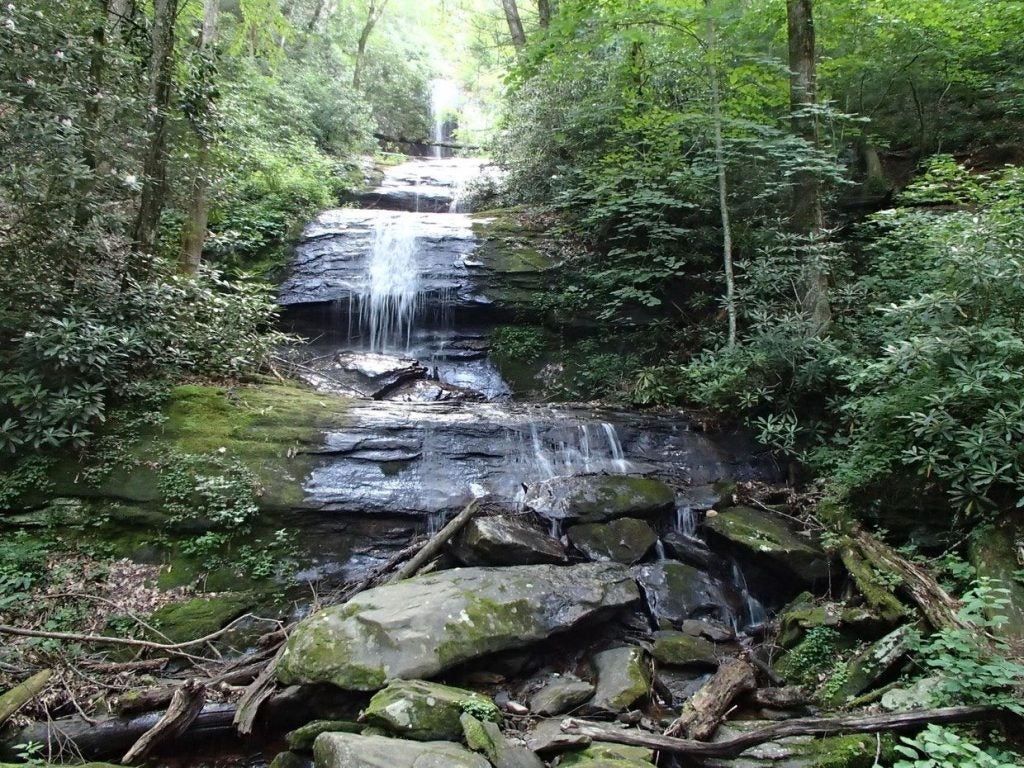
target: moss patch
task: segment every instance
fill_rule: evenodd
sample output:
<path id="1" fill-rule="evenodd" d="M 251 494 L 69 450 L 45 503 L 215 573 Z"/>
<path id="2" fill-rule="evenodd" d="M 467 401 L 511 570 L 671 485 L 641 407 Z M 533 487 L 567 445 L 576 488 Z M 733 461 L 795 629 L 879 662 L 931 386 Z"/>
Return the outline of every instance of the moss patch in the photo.
<path id="1" fill-rule="evenodd" d="M 252 595 L 244 593 L 229 593 L 207 598 L 198 598 L 181 603 L 173 603 L 162 607 L 151 615 L 150 621 L 161 633 L 174 642 L 184 642 L 197 639 L 216 632 L 243 614 L 254 605 L 254 599 Z"/>
<path id="2" fill-rule="evenodd" d="M 421 741 L 443 740 L 458 741 L 463 735 L 462 715 L 469 710 L 478 719 L 501 721 L 500 710 L 487 698 L 475 692 L 431 682 L 413 680 L 409 681 L 393 681 L 388 687 L 374 695 L 361 717 L 368 724 L 381 727 L 403 738 Z"/>

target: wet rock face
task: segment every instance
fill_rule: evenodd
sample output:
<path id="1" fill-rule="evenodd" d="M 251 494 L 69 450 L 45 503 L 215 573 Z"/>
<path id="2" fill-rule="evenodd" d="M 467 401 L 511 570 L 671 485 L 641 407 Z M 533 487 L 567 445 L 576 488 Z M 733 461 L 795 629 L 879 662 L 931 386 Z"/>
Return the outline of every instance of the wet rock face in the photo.
<path id="1" fill-rule="evenodd" d="M 428 373 L 427 369 L 416 360 L 377 353 L 346 351 L 337 354 L 329 366 L 322 369 L 322 373 L 330 377 L 340 388 L 367 398 L 380 399 L 385 397 L 399 386 L 418 379 L 425 379 Z"/>
<path id="2" fill-rule="evenodd" d="M 657 535 L 651 526 L 644 521 L 631 518 L 624 518 L 604 524 L 584 524 L 571 527 L 566 532 L 569 541 L 575 549 L 592 561 L 611 561 L 632 564 L 642 559 L 654 546 L 657 540 Z"/>
<path id="3" fill-rule="evenodd" d="M 521 519 L 495 516 L 491 517 L 478 517 L 469 522 L 456 541 L 452 549 L 459 561 L 468 566 L 554 564 L 566 561 L 562 543 Z"/>
<path id="4" fill-rule="evenodd" d="M 687 619 L 706 617 L 728 624 L 732 618 L 742 614 L 742 599 L 731 584 L 717 580 L 710 575 L 685 564 L 673 561 L 662 561 L 633 567 L 631 571 L 639 583 L 650 610 L 656 620 L 663 625 L 679 626 Z"/>
<path id="5" fill-rule="evenodd" d="M 625 567 L 611 564 L 585 564 L 568 567 L 542 565 L 505 568 L 467 568 L 431 574 L 368 590 L 343 605 L 328 608 L 299 623 L 289 639 L 278 670 L 278 679 L 285 684 L 328 682 L 348 690 L 377 690 L 393 679 L 429 678 L 461 663 L 492 653 L 526 646 L 586 621 L 636 603 L 640 594 Z"/>
<path id="6" fill-rule="evenodd" d="M 586 523 L 597 523 L 629 516 L 652 516 L 674 509 L 675 494 L 668 484 L 653 478 L 620 475 L 616 476 L 578 475 L 567 477 L 558 477 L 533 485 L 527 493 L 525 505 L 538 514 L 549 519 L 576 520 Z"/>
<path id="7" fill-rule="evenodd" d="M 470 751 L 458 744 L 440 741 L 430 742 L 419 742 L 379 736 L 366 736 L 343 733 L 324 733 L 316 739 L 313 750 L 316 768 L 492 768 L 485 758 Z"/>

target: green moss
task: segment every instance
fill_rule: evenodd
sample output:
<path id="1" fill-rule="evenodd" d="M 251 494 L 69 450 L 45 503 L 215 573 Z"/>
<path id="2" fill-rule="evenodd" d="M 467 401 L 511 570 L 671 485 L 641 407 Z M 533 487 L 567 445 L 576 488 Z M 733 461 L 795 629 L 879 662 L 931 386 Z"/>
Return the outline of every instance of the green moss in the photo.
<path id="1" fill-rule="evenodd" d="M 794 757 L 804 768 L 872 768 L 876 763 L 876 752 L 881 749 L 878 765 L 889 765 L 896 756 L 895 750 L 896 742 L 892 734 L 882 734 L 880 743 L 875 735 L 853 735 L 830 737 L 808 741 L 795 746 Z"/>
<path id="2" fill-rule="evenodd" d="M 897 625 L 908 614 L 905 606 L 894 596 L 890 587 L 882 581 L 868 562 L 861 556 L 852 542 L 846 541 L 841 549 L 841 560 L 854 581 L 860 593 L 882 623 L 890 627 Z"/>
<path id="3" fill-rule="evenodd" d="M 578 768 L 641 768 L 652 765 L 654 760 L 653 750 L 647 748 L 605 743 L 595 743 L 584 749 L 567 753 L 560 759 L 559 766 Z"/>
<path id="4" fill-rule="evenodd" d="M 500 711 L 489 699 L 475 692 L 431 682 L 415 680 L 391 681 L 388 687 L 375 694 L 363 712 L 362 719 L 369 724 L 379 726 L 401 737 L 421 741 L 444 740 L 458 741 L 463 733 L 462 715 L 471 707 L 476 719 L 500 720 Z"/>
<path id="5" fill-rule="evenodd" d="M 174 642 L 183 642 L 200 638 L 213 633 L 244 613 L 254 605 L 254 597 L 250 594 L 229 593 L 208 598 L 198 598 L 181 603 L 174 603 L 163 606 L 151 615 L 150 621 L 161 633 Z"/>
<path id="6" fill-rule="evenodd" d="M 672 508 L 675 503 L 675 495 L 672 489 L 662 481 L 652 478 L 622 475 L 596 478 L 581 485 L 571 493 L 568 501 L 569 515 L 578 518 L 583 522 L 600 522 L 631 514 L 648 515 Z"/>
<path id="7" fill-rule="evenodd" d="M 988 527 L 981 530 L 973 537 L 970 549 L 971 563 L 975 566 L 978 575 L 995 580 L 994 587 L 1006 590 L 1007 604 L 989 610 L 989 619 L 1001 614 L 1007 620 L 994 631 L 1019 640 L 1024 640 L 1024 581 L 1020 578 L 1024 570 L 1019 560 L 1018 542 L 1024 538 L 1020 514 L 1007 514 Z"/>
<path id="8" fill-rule="evenodd" d="M 468 601 L 463 613 L 458 620 L 447 623 L 445 627 L 446 640 L 438 646 L 437 653 L 442 666 L 446 667 L 466 659 L 469 655 L 478 656 L 504 647 L 491 647 L 490 641 L 496 638 L 526 635 L 535 630 L 534 608 L 528 599 L 522 598 L 505 602 L 499 602 L 474 595 L 467 595 Z M 467 648 L 473 653 L 468 655 Z"/>
<path id="9" fill-rule="evenodd" d="M 716 645 L 703 638 L 687 635 L 681 632 L 671 631 L 659 631 L 654 633 L 654 641 L 651 651 L 651 655 L 660 662 L 671 665 L 701 665 L 718 666 L 718 653 Z"/>
<path id="10" fill-rule="evenodd" d="M 360 733 L 363 728 L 362 724 L 349 721 L 323 720 L 315 720 L 288 733 L 286 739 L 289 749 L 296 751 L 311 751 L 314 740 L 322 733 L 335 732 Z"/>

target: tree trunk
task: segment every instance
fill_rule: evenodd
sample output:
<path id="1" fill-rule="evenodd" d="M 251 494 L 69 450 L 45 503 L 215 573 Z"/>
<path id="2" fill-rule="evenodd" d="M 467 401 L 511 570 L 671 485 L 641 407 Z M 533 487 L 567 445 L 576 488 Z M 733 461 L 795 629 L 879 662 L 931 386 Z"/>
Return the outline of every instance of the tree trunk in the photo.
<path id="1" fill-rule="evenodd" d="M 149 86 L 149 112 L 147 122 L 148 142 L 144 158 L 141 200 L 135 223 L 133 237 L 136 249 L 142 253 L 152 253 L 157 227 L 166 202 L 167 140 L 167 114 L 172 92 L 173 55 L 175 42 L 175 21 L 177 13 L 177 0 L 154 0 L 154 19 L 151 35 L 151 47 L 148 70 Z"/>
<path id="2" fill-rule="evenodd" d="M 518 51 L 523 49 L 526 44 L 526 36 L 517 5 L 516 0 L 502 0 L 502 5 L 505 15 L 513 44 Z"/>
<path id="3" fill-rule="evenodd" d="M 209 208 L 208 204 L 209 170 L 211 155 L 211 138 L 207 121 L 209 113 L 209 102 L 202 96 L 192 120 L 198 142 L 197 155 L 182 242 L 181 267 L 186 274 L 194 274 L 198 271 L 207 234 Z M 208 52 L 213 48 L 217 33 L 219 0 L 204 0 L 203 6 L 204 10 L 201 36 L 199 46 L 201 51 Z"/>
<path id="4" fill-rule="evenodd" d="M 717 55 L 716 32 L 715 24 L 709 8 L 710 0 L 705 0 L 705 8 L 708 12 L 707 24 L 708 44 L 708 52 L 711 57 L 710 70 L 712 107 L 714 128 L 715 160 L 717 172 L 723 247 L 723 261 L 726 284 L 726 303 L 728 322 L 728 346 L 732 347 L 736 344 L 737 328 L 737 311 L 735 301 L 735 286 L 732 251 L 732 236 L 728 202 L 728 189 L 722 125 L 721 96 Z"/>
<path id="5" fill-rule="evenodd" d="M 552 14 L 552 0 L 537 0 L 537 4 L 539 25 L 543 28 L 547 29 L 550 25 Z"/>
<path id="6" fill-rule="evenodd" d="M 352 84 L 354 89 L 360 89 L 362 75 L 365 64 L 366 47 L 370 36 L 376 24 L 384 13 L 388 0 L 370 0 L 368 8 L 366 21 L 358 39 Z"/>
<path id="7" fill-rule="evenodd" d="M 791 111 L 792 131 L 813 147 L 818 147 L 818 130 L 816 108 L 815 32 L 813 18 L 812 0 L 787 0 Z M 824 229 L 820 182 L 814 171 L 803 171 L 797 175 L 793 196 L 791 223 L 794 232 L 807 237 L 808 247 L 805 257 L 808 261 L 802 299 L 803 309 L 811 319 L 815 334 L 826 330 L 830 320 L 827 273 L 824 265 L 814 252 L 814 242 Z"/>

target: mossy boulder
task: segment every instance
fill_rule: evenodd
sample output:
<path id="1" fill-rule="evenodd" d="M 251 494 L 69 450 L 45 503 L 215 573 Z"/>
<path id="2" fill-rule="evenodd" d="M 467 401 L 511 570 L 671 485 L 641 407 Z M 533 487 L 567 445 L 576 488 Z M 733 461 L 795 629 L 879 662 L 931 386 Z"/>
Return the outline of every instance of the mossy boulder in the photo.
<path id="1" fill-rule="evenodd" d="M 864 598 L 865 602 L 877 619 L 880 634 L 892 629 L 907 617 L 908 613 L 907 609 L 893 593 L 892 588 L 862 555 L 857 547 L 847 539 L 841 547 L 840 552 L 842 562 L 853 581 L 860 595 Z"/>
<path id="2" fill-rule="evenodd" d="M 524 647 L 592 619 L 608 615 L 639 600 L 638 588 L 625 567 L 615 564 L 584 564 L 565 567 L 544 565 L 497 568 L 465 568 L 434 573 L 367 590 L 345 604 L 324 609 L 300 623 L 291 634 L 278 669 L 278 678 L 285 684 L 329 682 L 349 690 L 377 690 L 393 679 L 430 678 L 456 665 L 487 654 Z"/>
<path id="3" fill-rule="evenodd" d="M 341 733 L 324 733 L 314 741 L 314 761 L 317 768 L 402 768 L 491 768 L 490 763 L 483 757 L 470 751 L 458 744 L 442 741 L 422 742 L 384 737 Z"/>
<path id="4" fill-rule="evenodd" d="M 995 588 L 1007 590 L 1002 596 L 1008 599 L 1008 603 L 992 610 L 991 614 L 1005 616 L 1007 620 L 995 631 L 1018 640 L 1024 640 L 1024 581 L 1022 575 L 1024 568 L 1024 513 L 1018 510 L 1001 517 L 992 525 L 981 530 L 973 538 L 970 550 L 971 562 L 975 567 L 979 576 L 987 577 L 996 581 Z"/>
<path id="5" fill-rule="evenodd" d="M 311 750 L 316 737 L 323 733 L 336 732 L 359 733 L 365 728 L 362 724 L 350 721 L 340 720 L 315 720 L 286 734 L 286 739 L 289 749 L 295 751 L 306 751 Z"/>
<path id="6" fill-rule="evenodd" d="M 488 565 L 517 565 L 552 564 L 564 562 L 566 558 L 563 546 L 559 541 L 522 519 L 499 516 L 474 518 L 467 524 L 451 548 L 462 564 L 473 566 Z"/>
<path id="7" fill-rule="evenodd" d="M 854 734 L 821 738 L 809 737 L 791 737 L 755 746 L 745 751 L 738 757 L 730 759 L 712 759 L 705 762 L 708 768 L 871 768 L 876 765 L 889 765 L 898 757 L 895 751 L 896 740 L 893 735 Z M 719 728 L 715 741 L 732 738 L 747 730 L 754 730 L 764 727 L 770 723 L 752 721 L 740 727 L 739 723 L 726 724 Z M 876 753 L 879 759 L 876 764 Z"/>
<path id="8" fill-rule="evenodd" d="M 641 560 L 657 542 L 657 534 L 647 522 L 633 518 L 623 518 L 605 523 L 593 523 L 573 526 L 565 532 L 571 545 L 591 561 L 610 561 L 631 564 Z"/>
<path id="9" fill-rule="evenodd" d="M 628 709 L 649 693 L 651 682 L 649 665 L 642 649 L 635 647 L 620 647 L 610 649 L 594 655 L 593 662 L 597 675 L 597 687 L 589 705 L 593 709 L 609 712 L 621 712 Z"/>
<path id="10" fill-rule="evenodd" d="M 676 561 L 666 560 L 632 567 L 631 572 L 640 584 L 647 599 L 649 608 L 662 625 L 676 627 L 688 619 L 698 617 L 712 617 L 727 624 L 732 616 L 739 615 L 742 608 L 742 598 L 732 585 L 718 580 L 697 568 Z"/>
<path id="11" fill-rule="evenodd" d="M 218 631 L 253 607 L 255 603 L 253 595 L 246 593 L 227 593 L 214 596 L 198 598 L 179 603 L 170 603 L 160 608 L 151 615 L 149 620 L 161 633 L 173 642 L 185 642 L 203 637 Z"/>
<path id="12" fill-rule="evenodd" d="M 521 746 L 509 743 L 505 738 L 497 724 L 487 720 L 480 720 L 468 713 L 464 713 L 460 718 L 465 739 L 469 748 L 484 755 L 495 768 L 544 768 L 543 762 L 532 752 Z"/>
<path id="13" fill-rule="evenodd" d="M 717 667 L 723 657 L 727 655 L 728 648 L 721 647 L 701 637 L 693 636 L 678 631 L 665 630 L 654 633 L 650 652 L 655 659 L 664 664 L 679 666 L 694 666 Z"/>
<path id="14" fill-rule="evenodd" d="M 564 766 L 568 768 L 642 768 L 653 765 L 654 759 L 654 752 L 650 749 L 639 747 L 597 742 L 582 750 L 571 752 L 563 755 L 559 763 L 560 768 Z"/>
<path id="15" fill-rule="evenodd" d="M 665 482 L 653 478 L 619 475 L 579 475 L 581 476 L 558 477 L 534 485 L 527 491 L 526 506 L 544 518 L 570 520 L 586 523 L 604 522 L 624 517 L 650 517 L 674 509 L 675 493 Z"/>
<path id="16" fill-rule="evenodd" d="M 370 725 L 380 727 L 400 737 L 419 741 L 458 740 L 462 737 L 461 715 L 468 710 L 486 720 L 501 721 L 500 711 L 490 699 L 472 691 L 420 680 L 398 680 L 374 695 L 364 711 L 361 719 Z"/>
<path id="17" fill-rule="evenodd" d="M 911 625 L 904 625 L 857 653 L 838 674 L 839 676 L 835 684 L 829 687 L 825 695 L 829 703 L 839 705 L 893 677 L 902 666 L 916 639 L 915 631 Z"/>
<path id="18" fill-rule="evenodd" d="M 286 751 L 277 754 L 270 763 L 270 768 L 314 768 L 314 763 L 311 757 L 307 754 L 301 754 L 290 751 Z"/>
<path id="19" fill-rule="evenodd" d="M 753 562 L 759 563 L 775 573 L 793 578 L 805 585 L 812 586 L 828 580 L 831 570 L 830 558 L 812 537 L 807 537 L 797 533 L 778 515 L 744 506 L 735 506 L 705 518 L 704 528 L 712 545 L 716 543 Z"/>

